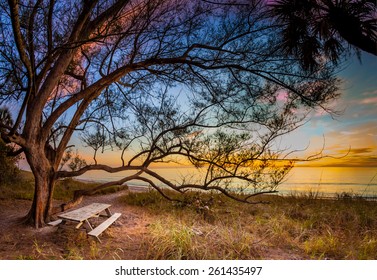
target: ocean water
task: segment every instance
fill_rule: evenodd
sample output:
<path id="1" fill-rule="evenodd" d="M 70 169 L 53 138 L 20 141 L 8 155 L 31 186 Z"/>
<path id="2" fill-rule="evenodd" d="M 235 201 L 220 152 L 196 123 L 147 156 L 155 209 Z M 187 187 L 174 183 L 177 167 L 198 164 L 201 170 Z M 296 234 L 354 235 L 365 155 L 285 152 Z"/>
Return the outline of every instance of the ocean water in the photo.
<path id="1" fill-rule="evenodd" d="M 339 194 L 346 193 L 368 197 L 370 196 L 377 197 L 377 168 L 363 167 L 295 167 L 287 176 L 282 184 L 278 188 L 279 193 L 283 194 L 302 193 L 317 193 L 324 196 L 335 196 Z M 194 180 L 198 175 L 196 169 L 192 168 L 155 168 L 154 171 L 169 180 L 175 183 L 181 182 L 183 178 Z M 103 171 L 91 171 L 77 178 L 79 179 L 91 181 L 106 182 L 120 179 L 126 176 L 133 174 L 132 172 L 122 172 L 114 174 L 107 173 Z M 145 182 L 131 181 L 126 184 L 140 186 L 147 186 Z M 154 180 L 159 186 L 163 185 Z"/>
<path id="2" fill-rule="evenodd" d="M 295 167 L 288 175 L 285 181 L 279 187 L 280 191 L 284 193 L 299 192 L 317 192 L 329 196 L 343 193 L 347 193 L 365 196 L 377 196 L 377 168 L 363 167 Z"/>

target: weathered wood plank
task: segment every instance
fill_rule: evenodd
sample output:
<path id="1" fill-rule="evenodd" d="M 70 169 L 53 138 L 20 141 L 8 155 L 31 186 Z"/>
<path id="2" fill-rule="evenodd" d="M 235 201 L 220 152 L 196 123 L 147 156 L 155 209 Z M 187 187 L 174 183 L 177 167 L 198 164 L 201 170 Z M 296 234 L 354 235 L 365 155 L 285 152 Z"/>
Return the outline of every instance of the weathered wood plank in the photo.
<path id="1" fill-rule="evenodd" d="M 107 219 L 91 231 L 87 234 L 98 238 L 99 235 L 105 230 L 121 216 L 121 213 L 114 213 L 111 217 Z"/>
<path id="2" fill-rule="evenodd" d="M 60 224 L 60 222 L 61 224 L 63 220 L 61 219 L 59 219 L 48 223 L 48 225 L 52 226 L 56 226 Z"/>

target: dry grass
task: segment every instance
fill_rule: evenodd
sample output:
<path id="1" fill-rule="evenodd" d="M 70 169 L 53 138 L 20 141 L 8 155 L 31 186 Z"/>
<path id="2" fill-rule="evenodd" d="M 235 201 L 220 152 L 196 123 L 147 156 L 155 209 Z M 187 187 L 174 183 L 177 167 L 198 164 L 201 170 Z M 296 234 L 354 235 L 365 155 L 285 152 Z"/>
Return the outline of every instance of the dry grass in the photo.
<path id="1" fill-rule="evenodd" d="M 157 259 L 262 259 L 269 255 L 273 258 L 328 259 L 377 259 L 377 203 L 360 199 L 352 200 L 328 200 L 322 199 L 318 196 L 293 196 L 287 197 L 267 196 L 263 199 L 270 204 L 254 205 L 240 204 L 216 195 L 191 194 L 187 197 L 185 206 L 164 200 L 156 192 L 130 194 L 123 199 L 125 203 L 142 207 L 148 211 L 154 216 L 149 233 L 144 242 L 148 245 L 148 258 Z M 206 210 L 200 205 L 205 205 L 209 201 L 216 202 Z M 274 256 L 274 252 L 281 256 Z"/>

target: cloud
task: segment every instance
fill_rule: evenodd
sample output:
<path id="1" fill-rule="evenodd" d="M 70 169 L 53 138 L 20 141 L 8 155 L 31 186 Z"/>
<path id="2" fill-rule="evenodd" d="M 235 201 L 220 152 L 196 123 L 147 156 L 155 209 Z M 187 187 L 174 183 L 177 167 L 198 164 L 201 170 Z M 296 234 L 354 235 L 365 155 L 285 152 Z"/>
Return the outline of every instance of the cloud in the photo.
<path id="1" fill-rule="evenodd" d="M 369 98 L 361 99 L 359 102 L 359 104 L 363 104 L 363 105 L 367 104 L 368 105 L 373 104 L 377 104 L 377 97 L 371 97 Z"/>
<path id="2" fill-rule="evenodd" d="M 377 89 L 372 91 L 367 91 L 362 94 L 364 96 L 373 95 L 377 95 Z"/>
<path id="3" fill-rule="evenodd" d="M 288 99 L 288 92 L 285 90 L 279 90 L 275 93 L 277 94 L 276 98 L 279 102 L 280 101 L 286 102 Z"/>
<path id="4" fill-rule="evenodd" d="M 375 156 L 348 156 L 343 159 L 338 161 L 334 160 L 326 166 L 343 167 L 361 167 L 359 166 L 366 167 L 377 167 L 377 157 Z"/>
<path id="5" fill-rule="evenodd" d="M 359 134 L 358 133 L 357 131 L 340 131 L 339 133 L 346 136 L 355 135 Z"/>
<path id="6" fill-rule="evenodd" d="M 332 166 L 336 167 L 345 166 L 350 166 L 354 167 L 359 166 L 377 167 L 377 124 L 373 121 L 368 122 L 362 123 L 344 124 L 338 122 L 338 126 L 332 126 L 330 131 L 324 130 L 323 137 L 315 136 L 310 138 L 311 144 L 308 150 L 308 154 L 320 151 L 326 158 L 315 162 L 307 163 L 307 165 L 314 166 Z"/>
<path id="7" fill-rule="evenodd" d="M 353 148 L 348 150 L 342 149 L 343 150 L 339 150 L 337 151 L 341 154 L 346 153 L 355 155 L 362 154 L 371 153 L 375 151 L 370 147 L 366 147 L 364 148 Z"/>

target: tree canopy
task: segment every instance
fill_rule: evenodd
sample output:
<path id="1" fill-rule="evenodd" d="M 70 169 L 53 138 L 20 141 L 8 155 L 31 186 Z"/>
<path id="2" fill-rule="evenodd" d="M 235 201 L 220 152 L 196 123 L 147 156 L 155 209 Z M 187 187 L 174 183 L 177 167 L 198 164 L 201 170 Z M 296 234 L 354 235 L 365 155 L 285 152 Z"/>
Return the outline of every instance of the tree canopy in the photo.
<path id="1" fill-rule="evenodd" d="M 278 23 L 282 24 L 283 28 L 281 32 L 282 38 L 282 42 L 281 46 L 288 55 L 294 55 L 300 59 L 304 68 L 309 69 L 313 69 L 324 59 L 328 59 L 334 62 L 339 62 L 348 49 L 353 49 L 357 54 L 361 50 L 377 56 L 377 2 L 368 0 L 355 1 L 351 0 L 278 0 L 271 2 L 269 14 Z"/>
<path id="2" fill-rule="evenodd" d="M 1 137 L 6 141 L 17 144 L 24 153 L 35 178 L 34 202 L 26 219 L 37 227 L 42 226 L 54 212 L 64 210 L 76 203 L 85 195 L 115 184 L 123 184 L 131 180 L 146 182 L 165 196 L 164 190 L 172 189 L 183 194 L 189 188 L 218 191 L 239 201 L 253 203 L 256 195 L 274 192 L 292 166 L 291 152 L 276 144 L 276 139 L 300 126 L 310 110 L 319 107 L 328 110 L 328 103 L 338 96 L 337 81 L 333 76 L 333 62 L 324 60 L 313 72 L 301 68 L 299 59 L 289 56 L 281 49 L 278 34 L 282 27 L 266 18 L 264 1 L 225 1 L 221 2 L 196 0 L 96 0 L 70 1 L 48 0 L 20 1 L 10 0 L 0 4 L 1 23 L 0 28 L 0 104 L 12 104 L 16 109 L 14 125 L 2 125 Z M 53 193 L 56 180 L 81 175 L 90 170 L 104 170 L 108 172 L 129 171 L 133 174 L 119 180 L 101 185 L 94 189 L 78 192 L 73 201 L 57 207 L 53 202 Z M 119 149 L 119 166 L 109 166 L 99 163 L 94 154 L 94 162 L 88 164 L 66 154 L 76 134 L 96 153 L 99 149 Z M 172 162 L 189 163 L 205 172 L 201 181 L 171 182 L 151 169 L 155 162 Z M 72 169 L 63 168 L 73 158 L 78 160 Z"/>

